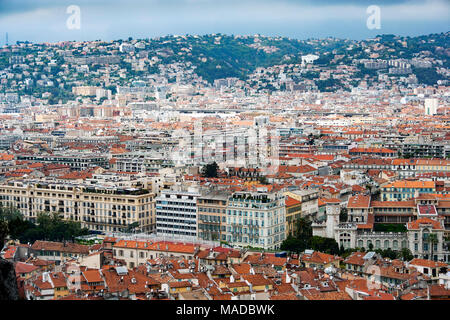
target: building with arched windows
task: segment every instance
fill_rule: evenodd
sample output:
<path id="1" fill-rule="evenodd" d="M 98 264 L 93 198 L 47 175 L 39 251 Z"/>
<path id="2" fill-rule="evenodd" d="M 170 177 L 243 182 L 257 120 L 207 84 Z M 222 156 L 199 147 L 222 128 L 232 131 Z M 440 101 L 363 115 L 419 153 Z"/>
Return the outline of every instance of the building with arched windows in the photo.
<path id="1" fill-rule="evenodd" d="M 445 241 L 447 216 L 444 211 L 438 210 L 443 206 L 439 203 L 433 203 L 426 197 L 419 197 L 410 201 L 405 201 L 394 204 L 390 201 L 370 201 L 370 196 L 358 195 L 349 198 L 347 206 L 348 212 L 347 222 L 339 222 L 340 204 L 327 203 L 325 221 L 317 221 L 312 224 L 313 235 L 331 238 L 335 239 L 339 246 L 346 249 L 353 248 L 362 248 L 366 250 L 389 249 L 396 251 L 400 251 L 405 248 L 409 249 L 415 258 L 428 259 L 437 261 L 450 262 L 450 252 L 445 245 Z M 375 223 L 385 223 L 390 221 L 392 225 L 406 225 L 404 232 L 383 232 L 375 231 Z"/>

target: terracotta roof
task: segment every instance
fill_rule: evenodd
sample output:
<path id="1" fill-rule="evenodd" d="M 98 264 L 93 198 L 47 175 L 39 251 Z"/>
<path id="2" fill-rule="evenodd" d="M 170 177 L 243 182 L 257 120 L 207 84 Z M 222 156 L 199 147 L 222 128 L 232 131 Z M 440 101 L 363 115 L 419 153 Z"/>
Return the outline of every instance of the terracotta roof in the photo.
<path id="1" fill-rule="evenodd" d="M 296 205 L 301 204 L 301 202 L 291 197 L 287 196 L 285 198 L 285 206 L 288 207 Z"/>
<path id="2" fill-rule="evenodd" d="M 141 250 L 148 250 L 168 252 L 184 253 L 189 254 L 194 254 L 196 248 L 194 244 L 182 243 L 163 241 L 155 242 L 143 241 L 120 240 L 113 245 L 113 247 L 120 248 L 137 248 Z"/>
<path id="3" fill-rule="evenodd" d="M 300 259 L 302 261 L 317 263 L 323 264 L 327 264 L 337 260 L 339 260 L 340 259 L 332 255 L 316 251 L 315 251 L 311 254 L 303 254 Z"/>
<path id="4" fill-rule="evenodd" d="M 426 267 L 433 268 L 448 267 L 448 265 L 446 263 L 435 261 L 423 259 L 415 258 L 409 262 L 409 265 Z"/>
<path id="5" fill-rule="evenodd" d="M 431 225 L 433 229 L 437 230 L 441 230 L 443 229 L 442 225 L 438 221 L 428 218 L 423 217 L 425 218 L 420 218 L 414 221 L 408 223 L 407 226 L 408 230 L 417 230 L 419 229 L 421 224 L 427 225 Z"/>
<path id="6" fill-rule="evenodd" d="M 431 297 L 442 297 L 440 296 L 446 297 L 450 297 L 450 289 L 446 289 L 443 284 L 434 284 L 429 287 L 429 293 Z"/>
<path id="7" fill-rule="evenodd" d="M 398 180 L 383 186 L 383 188 L 430 188 L 434 189 L 435 187 L 435 182 L 433 181 L 418 181 L 402 180 Z"/>
<path id="8" fill-rule="evenodd" d="M 358 194 L 359 195 L 352 196 L 349 198 L 347 208 L 369 208 L 370 204 L 371 197 L 369 196 Z"/>
<path id="9" fill-rule="evenodd" d="M 101 282 L 103 282 L 103 280 L 100 274 L 100 271 L 96 269 L 92 270 L 87 270 L 82 273 L 84 277 L 88 283 Z"/>
<path id="10" fill-rule="evenodd" d="M 61 242 L 55 242 L 36 240 L 32 246 L 32 249 L 37 251 L 42 250 L 62 252 L 82 254 L 86 254 L 85 255 L 89 254 L 89 246 L 74 243 L 68 242 L 65 243 Z"/>
<path id="11" fill-rule="evenodd" d="M 363 257 L 367 254 L 366 253 L 360 252 L 353 252 L 351 255 L 344 260 L 344 263 L 349 264 L 363 266 L 365 261 L 364 261 Z"/>
<path id="12" fill-rule="evenodd" d="M 15 266 L 15 270 L 16 274 L 29 273 L 34 271 L 38 269 L 38 267 L 31 264 L 29 264 L 21 262 L 17 262 Z"/>

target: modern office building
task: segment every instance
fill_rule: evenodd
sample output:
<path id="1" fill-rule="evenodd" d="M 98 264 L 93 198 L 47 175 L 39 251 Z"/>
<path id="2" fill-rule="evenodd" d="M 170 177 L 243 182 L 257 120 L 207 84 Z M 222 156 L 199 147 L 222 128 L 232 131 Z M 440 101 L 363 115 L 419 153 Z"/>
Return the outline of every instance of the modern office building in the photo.
<path id="1" fill-rule="evenodd" d="M 163 190 L 160 196 L 156 198 L 156 227 L 157 235 L 172 238 L 197 239 L 197 199 L 200 195 L 196 189 L 189 189 L 187 190 Z"/>

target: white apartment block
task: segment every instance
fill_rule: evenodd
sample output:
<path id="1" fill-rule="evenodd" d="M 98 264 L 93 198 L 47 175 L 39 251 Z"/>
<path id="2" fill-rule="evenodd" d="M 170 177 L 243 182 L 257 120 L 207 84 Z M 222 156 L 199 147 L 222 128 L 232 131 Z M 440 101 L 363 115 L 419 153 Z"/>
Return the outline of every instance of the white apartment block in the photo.
<path id="1" fill-rule="evenodd" d="M 195 189 L 188 189 L 188 191 L 164 190 L 160 193 L 162 194 L 156 198 L 156 230 L 158 236 L 165 236 L 174 238 L 197 239 L 197 198 L 201 195 Z"/>

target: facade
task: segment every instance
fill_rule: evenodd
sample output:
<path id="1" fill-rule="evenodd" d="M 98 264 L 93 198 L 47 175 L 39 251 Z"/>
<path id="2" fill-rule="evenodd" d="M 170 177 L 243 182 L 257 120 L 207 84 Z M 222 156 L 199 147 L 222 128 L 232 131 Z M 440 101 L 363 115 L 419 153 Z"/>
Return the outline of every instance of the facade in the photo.
<path id="1" fill-rule="evenodd" d="M 48 163 L 53 163 L 69 165 L 72 168 L 78 170 L 84 170 L 90 168 L 98 167 L 108 168 L 108 161 L 107 156 L 103 155 L 96 155 L 90 154 L 82 155 L 78 154 L 74 155 L 65 154 L 57 155 L 53 154 L 45 155 L 36 155 L 17 155 L 17 160 L 23 160 L 35 162 Z"/>
<path id="2" fill-rule="evenodd" d="M 318 206 L 319 191 L 316 189 L 307 189 L 303 190 L 296 190 L 285 193 L 290 197 L 300 202 L 301 202 L 301 217 L 315 217 L 317 214 L 319 209 Z"/>
<path id="3" fill-rule="evenodd" d="M 364 248 L 368 250 L 376 249 L 400 251 L 405 248 L 409 249 L 415 258 L 428 259 L 439 261 L 450 262 L 450 252 L 445 244 L 445 236 L 446 232 L 444 224 L 445 216 L 439 215 L 433 205 L 424 205 L 424 200 L 408 201 L 399 202 L 399 206 L 393 206 L 391 202 L 382 202 L 375 201 L 366 207 L 367 199 L 362 198 L 358 200 L 353 197 L 349 199 L 348 208 L 352 208 L 356 211 L 357 216 L 350 221 L 343 223 L 339 223 L 339 213 L 337 205 L 327 204 L 326 211 L 326 221 L 315 221 L 312 225 L 314 235 L 336 239 L 339 245 L 345 248 Z M 374 231 L 373 211 L 375 214 L 375 221 L 379 217 L 383 218 L 382 223 L 407 225 L 405 232 L 384 232 Z M 364 221 L 363 216 L 369 217 Z M 393 212 L 396 208 L 400 212 Z M 413 203 L 416 210 L 412 209 Z M 349 219 L 351 213 L 349 209 Z"/>
<path id="4" fill-rule="evenodd" d="M 137 222 L 142 231 L 154 231 L 155 227 L 154 204 L 154 194 L 142 189 L 126 188 L 122 189 L 91 186 L 58 182 L 48 183 L 41 181 L 18 181 L 0 185 L 0 202 L 5 206 L 12 206 L 20 210 L 25 219 L 36 222 L 38 213 L 43 212 L 58 213 L 63 219 L 81 222 L 82 227 L 101 232 L 110 231 L 108 232 L 124 231 L 128 225 Z"/>
<path id="5" fill-rule="evenodd" d="M 290 235 L 294 236 L 295 230 L 296 222 L 301 216 L 302 203 L 299 201 L 293 198 L 286 195 L 285 203 L 286 209 L 286 225 L 285 229 L 286 233 L 286 237 Z"/>
<path id="6" fill-rule="evenodd" d="M 32 246 L 32 252 L 36 258 L 43 260 L 50 261 L 55 261 L 57 265 L 67 260 L 76 259 L 80 259 L 87 256 L 89 253 L 89 247 L 85 245 L 75 244 L 77 243 L 62 242 L 36 241 Z"/>
<path id="7" fill-rule="evenodd" d="M 228 197 L 227 192 L 223 191 L 211 191 L 197 198 L 198 217 L 197 222 L 198 238 L 203 240 L 224 241 L 226 240 L 225 232 L 226 230 L 226 212 Z"/>
<path id="8" fill-rule="evenodd" d="M 231 244 L 237 246 L 245 247 L 249 246 L 267 249 L 278 249 L 285 238 L 285 225 L 286 221 L 285 204 L 285 196 L 280 192 L 269 192 L 265 187 L 256 192 L 248 191 L 241 191 L 235 193 L 228 199 L 226 241 Z"/>
<path id="9" fill-rule="evenodd" d="M 165 190 L 162 191 L 160 196 L 156 198 L 156 231 L 159 236 L 178 237 L 197 239 L 197 199 L 200 195 L 197 190 L 191 189 L 187 191 Z"/>
<path id="10" fill-rule="evenodd" d="M 436 183 L 433 181 L 415 181 L 403 180 L 399 180 L 391 183 L 386 184 L 381 187 L 381 199 L 384 201 L 396 201 L 407 200 L 415 197 L 420 194 L 427 193 L 436 193 Z"/>
<path id="11" fill-rule="evenodd" d="M 187 259 L 191 260 L 198 251 L 198 247 L 192 244 L 168 242 L 158 241 L 160 242 L 145 241 L 141 241 L 121 240 L 113 245 L 113 257 L 116 259 L 123 260 L 130 269 L 131 269 L 140 265 L 146 265 L 148 260 L 150 260 L 164 257 L 169 258 Z"/>
<path id="12" fill-rule="evenodd" d="M 415 258 L 424 259 L 428 259 L 436 261 L 445 261 L 450 262 L 450 252 L 444 248 L 444 228 L 441 222 L 430 218 L 420 218 L 407 224 L 409 249 L 410 249 Z"/>

